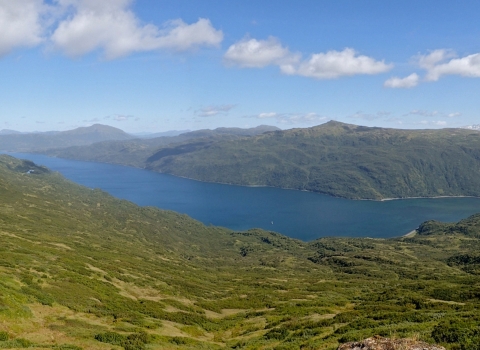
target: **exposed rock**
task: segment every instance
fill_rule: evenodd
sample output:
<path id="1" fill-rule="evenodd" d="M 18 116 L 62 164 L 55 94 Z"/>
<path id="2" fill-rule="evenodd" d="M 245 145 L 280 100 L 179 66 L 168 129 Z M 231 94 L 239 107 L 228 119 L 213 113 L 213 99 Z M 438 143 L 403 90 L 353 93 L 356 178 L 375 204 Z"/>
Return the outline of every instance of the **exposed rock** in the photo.
<path id="1" fill-rule="evenodd" d="M 338 347 L 338 350 L 445 350 L 445 348 L 441 346 L 435 345 L 431 345 L 424 342 L 411 339 L 393 339 L 378 337 L 372 337 L 359 342 L 351 342 L 343 344 Z"/>

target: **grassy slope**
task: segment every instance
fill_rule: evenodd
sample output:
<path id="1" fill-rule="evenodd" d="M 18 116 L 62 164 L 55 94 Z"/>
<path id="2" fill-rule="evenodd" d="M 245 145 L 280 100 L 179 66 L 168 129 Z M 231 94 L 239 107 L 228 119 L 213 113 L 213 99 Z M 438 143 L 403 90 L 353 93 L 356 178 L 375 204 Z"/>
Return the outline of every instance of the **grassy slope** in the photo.
<path id="1" fill-rule="evenodd" d="M 480 216 L 475 216 L 456 224 L 425 223 L 415 237 L 395 240 L 353 239 L 321 239 L 308 244 L 266 231 L 233 232 L 224 228 L 207 227 L 183 215 L 151 208 L 141 208 L 129 202 L 115 199 L 101 191 L 87 189 L 69 182 L 59 175 L 7 156 L 0 156 L 0 347 L 21 348 L 32 344 L 37 348 L 77 349 L 169 349 L 234 347 L 244 349 L 334 349 L 340 341 L 361 339 L 376 334 L 391 336 L 417 336 L 428 341 L 440 341 L 452 350 L 457 343 L 478 340 L 480 294 L 479 259 Z"/>

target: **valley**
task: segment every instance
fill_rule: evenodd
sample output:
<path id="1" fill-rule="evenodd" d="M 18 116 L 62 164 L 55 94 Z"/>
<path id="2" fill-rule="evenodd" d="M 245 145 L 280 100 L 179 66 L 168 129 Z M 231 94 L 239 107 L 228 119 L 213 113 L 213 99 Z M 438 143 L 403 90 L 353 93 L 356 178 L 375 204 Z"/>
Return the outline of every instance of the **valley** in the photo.
<path id="1" fill-rule="evenodd" d="M 88 189 L 66 180 L 57 173 L 2 154 L 0 158 L 0 234 L 2 251 L 0 265 L 0 346 L 14 348 L 101 349 L 121 348 L 130 349 L 210 349 L 214 348 L 263 349 L 336 349 L 339 343 L 375 335 L 415 337 L 453 349 L 460 344 L 478 344 L 477 322 L 479 302 L 478 255 L 480 231 L 480 217 L 476 215 L 455 224 L 444 224 L 432 221 L 422 224 L 413 237 L 394 239 L 324 238 L 307 243 L 263 230 L 236 231 L 204 225 L 183 215 L 148 207 L 139 207 L 127 201 L 116 199 L 102 191 Z"/>

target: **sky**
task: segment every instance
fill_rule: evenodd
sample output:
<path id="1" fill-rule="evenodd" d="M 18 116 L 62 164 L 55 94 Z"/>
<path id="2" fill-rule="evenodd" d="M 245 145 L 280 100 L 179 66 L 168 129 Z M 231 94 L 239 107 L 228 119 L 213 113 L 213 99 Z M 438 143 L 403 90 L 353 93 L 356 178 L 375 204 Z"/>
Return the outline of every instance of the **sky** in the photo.
<path id="1" fill-rule="evenodd" d="M 277 126 L 283 129 L 314 126 L 332 120 L 358 125 L 413 129 L 457 127 L 480 124 L 480 1 L 408 0 L 254 0 L 0 0 L 0 128 L 21 131 L 63 131 L 98 123 L 113 126 L 131 133 L 224 127 L 252 127 L 263 124 Z"/>

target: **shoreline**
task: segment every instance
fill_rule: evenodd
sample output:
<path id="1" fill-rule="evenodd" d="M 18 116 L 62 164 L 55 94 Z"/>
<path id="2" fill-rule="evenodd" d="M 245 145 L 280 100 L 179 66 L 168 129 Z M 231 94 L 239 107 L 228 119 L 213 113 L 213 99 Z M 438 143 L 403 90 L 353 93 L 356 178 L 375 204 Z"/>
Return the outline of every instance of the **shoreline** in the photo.
<path id="1" fill-rule="evenodd" d="M 382 202 L 398 200 L 421 199 L 469 198 L 475 198 L 480 199 L 480 196 L 457 195 L 445 196 L 424 196 L 402 197 L 389 197 L 380 199 L 366 198 L 351 198 L 333 195 L 331 194 L 320 192 L 302 189 L 280 187 L 265 185 L 238 184 L 225 182 L 221 182 L 201 180 L 185 176 L 178 175 L 170 173 L 158 171 L 144 167 L 113 162 L 109 162 L 94 160 L 85 160 L 73 158 L 65 158 L 54 155 L 50 155 L 40 152 L 22 152 L 0 151 L 0 154 L 11 154 L 20 153 L 29 154 L 27 153 L 37 154 L 49 157 L 62 159 L 96 163 L 117 165 L 122 166 L 149 171 L 152 172 L 174 176 L 180 178 L 206 183 L 219 184 L 224 185 L 257 188 L 274 188 L 279 189 L 313 193 L 327 196 L 335 198 L 358 201 L 369 201 Z"/>

